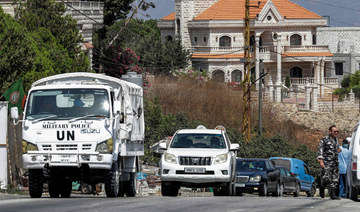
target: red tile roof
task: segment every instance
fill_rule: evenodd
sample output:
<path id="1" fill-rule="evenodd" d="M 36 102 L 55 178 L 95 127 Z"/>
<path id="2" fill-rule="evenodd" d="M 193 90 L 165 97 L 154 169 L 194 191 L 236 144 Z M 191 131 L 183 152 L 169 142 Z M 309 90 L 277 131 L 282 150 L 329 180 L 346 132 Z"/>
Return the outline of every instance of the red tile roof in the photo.
<path id="1" fill-rule="evenodd" d="M 243 20 L 245 17 L 245 0 L 220 0 L 214 4 L 199 15 L 193 19 L 195 20 Z M 322 18 L 322 17 L 294 3 L 288 0 L 272 0 L 274 5 L 281 15 L 282 17 L 286 17 L 286 19 L 318 19 Z M 250 5 L 258 6 L 258 1 L 260 2 L 259 8 L 253 7 L 250 8 L 250 18 L 255 19 L 257 14 L 259 14 L 265 5 L 269 1 L 267 0 L 250 0 Z M 175 20 L 175 13 L 171 13 L 171 14 L 163 18 L 162 20 Z"/>

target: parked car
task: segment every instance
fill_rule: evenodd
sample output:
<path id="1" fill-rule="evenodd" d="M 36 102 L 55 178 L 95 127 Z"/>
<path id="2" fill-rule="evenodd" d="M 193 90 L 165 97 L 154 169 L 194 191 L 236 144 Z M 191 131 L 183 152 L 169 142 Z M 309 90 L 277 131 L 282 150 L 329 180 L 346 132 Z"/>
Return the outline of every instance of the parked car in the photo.
<path id="1" fill-rule="evenodd" d="M 360 141 L 359 143 L 360 137 L 360 122 L 358 122 L 355 128 L 351 137 L 349 148 L 351 151 L 352 149 L 352 155 L 350 161 L 348 165 L 346 176 L 347 180 L 346 181 L 346 197 L 350 198 L 355 201 L 359 200 L 358 199 L 358 195 L 360 194 Z"/>
<path id="2" fill-rule="evenodd" d="M 252 193 L 256 191 L 259 193 L 259 196 L 267 196 L 267 194 L 271 192 L 275 196 L 281 196 L 280 183 L 280 171 L 276 169 L 274 164 L 270 160 L 266 159 L 252 158 L 237 158 L 236 172 L 237 171 L 235 187 L 236 187 L 236 195 L 242 195 L 242 193 Z"/>
<path id="3" fill-rule="evenodd" d="M 300 183 L 299 179 L 286 168 L 277 166 L 276 169 L 280 171 L 280 192 L 281 194 L 286 193 L 293 193 L 294 197 L 295 197 L 299 196 L 300 190 Z"/>
<path id="4" fill-rule="evenodd" d="M 236 152 L 239 148 L 239 144 L 231 144 L 226 132 L 225 128 L 218 126 L 217 129 L 207 129 L 201 125 L 194 129 L 186 129 L 178 130 L 174 135 L 172 139 L 168 144 L 164 142 L 159 144 L 159 148 L 164 150 L 161 160 L 161 192 L 163 196 L 177 196 L 180 186 L 195 188 L 207 188 L 212 187 L 215 196 L 220 195 L 231 195 L 235 192 Z"/>
<path id="5" fill-rule="evenodd" d="M 290 172 L 298 178 L 300 182 L 300 191 L 306 192 L 306 193 L 308 197 L 312 197 L 315 195 L 316 191 L 316 186 L 314 178 L 311 174 L 308 167 L 305 162 L 301 160 L 293 158 L 281 157 L 271 157 L 270 160 L 274 162 L 276 166 L 279 166 L 284 167 L 290 170 Z"/>

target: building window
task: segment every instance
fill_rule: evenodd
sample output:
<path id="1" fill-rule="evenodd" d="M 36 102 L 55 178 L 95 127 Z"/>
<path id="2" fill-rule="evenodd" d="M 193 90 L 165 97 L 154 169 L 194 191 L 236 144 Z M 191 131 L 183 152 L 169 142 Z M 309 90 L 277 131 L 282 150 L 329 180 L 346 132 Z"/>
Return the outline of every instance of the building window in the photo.
<path id="1" fill-rule="evenodd" d="M 291 36 L 290 39 L 290 45 L 293 46 L 297 46 L 302 45 L 301 42 L 301 36 L 297 34 L 295 34 Z"/>
<path id="2" fill-rule="evenodd" d="M 231 77 L 231 81 L 234 82 L 241 82 L 242 80 L 242 72 L 239 70 L 234 70 L 233 72 L 232 70 Z"/>
<path id="3" fill-rule="evenodd" d="M 215 70 L 212 74 L 212 80 L 219 82 L 224 82 L 225 80 L 224 72 L 221 70 Z"/>
<path id="4" fill-rule="evenodd" d="M 168 35 L 167 37 L 167 41 L 172 41 L 173 40 L 172 36 Z"/>
<path id="5" fill-rule="evenodd" d="M 343 63 L 341 62 L 335 62 L 335 74 L 338 75 L 343 75 Z"/>
<path id="6" fill-rule="evenodd" d="M 231 47 L 231 38 L 228 36 L 224 36 L 220 37 L 220 45 L 218 46 L 223 47 Z"/>
<path id="7" fill-rule="evenodd" d="M 272 18 L 273 17 L 269 15 L 268 17 L 267 15 L 267 19 L 269 22 Z"/>
<path id="8" fill-rule="evenodd" d="M 203 39 L 204 42 L 207 42 L 207 38 L 205 36 Z"/>
<path id="9" fill-rule="evenodd" d="M 197 37 L 195 35 L 194 39 L 195 45 L 197 42 Z"/>
<path id="10" fill-rule="evenodd" d="M 317 45 L 316 39 L 316 35 L 314 34 L 312 37 L 312 41 L 313 45 Z"/>
<path id="11" fill-rule="evenodd" d="M 302 78 L 302 69 L 298 67 L 294 67 L 290 69 L 290 77 L 293 78 Z"/>

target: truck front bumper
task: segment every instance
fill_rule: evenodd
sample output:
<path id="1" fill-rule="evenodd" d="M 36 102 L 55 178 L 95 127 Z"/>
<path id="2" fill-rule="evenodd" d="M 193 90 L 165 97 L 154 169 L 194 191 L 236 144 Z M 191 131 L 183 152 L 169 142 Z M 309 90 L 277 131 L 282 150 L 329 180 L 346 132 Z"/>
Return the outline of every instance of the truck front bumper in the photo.
<path id="1" fill-rule="evenodd" d="M 90 169 L 111 169 L 113 161 L 113 157 L 112 154 L 101 154 L 97 152 L 71 152 L 73 153 L 67 152 L 56 152 L 34 151 L 29 151 L 28 154 L 23 154 L 22 156 L 25 167 L 29 169 L 42 169 L 46 164 L 50 167 L 79 167 L 84 164 L 88 165 Z"/>

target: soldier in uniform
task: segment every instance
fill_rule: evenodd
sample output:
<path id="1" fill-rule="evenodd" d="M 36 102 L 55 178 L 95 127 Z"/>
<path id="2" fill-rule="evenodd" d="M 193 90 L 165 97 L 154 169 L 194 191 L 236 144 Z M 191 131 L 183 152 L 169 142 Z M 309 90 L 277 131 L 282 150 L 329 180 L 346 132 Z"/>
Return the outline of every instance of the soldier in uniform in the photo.
<path id="1" fill-rule="evenodd" d="M 338 153 L 341 151 L 337 136 L 339 132 L 336 126 L 333 125 L 329 127 L 329 134 L 321 139 L 319 143 L 318 150 L 318 154 L 317 159 L 319 163 L 322 170 L 321 175 L 320 196 L 324 199 L 324 191 L 325 187 L 328 187 L 328 191 L 331 199 L 340 199 L 337 195 L 337 191 L 339 179 L 339 168 Z"/>

